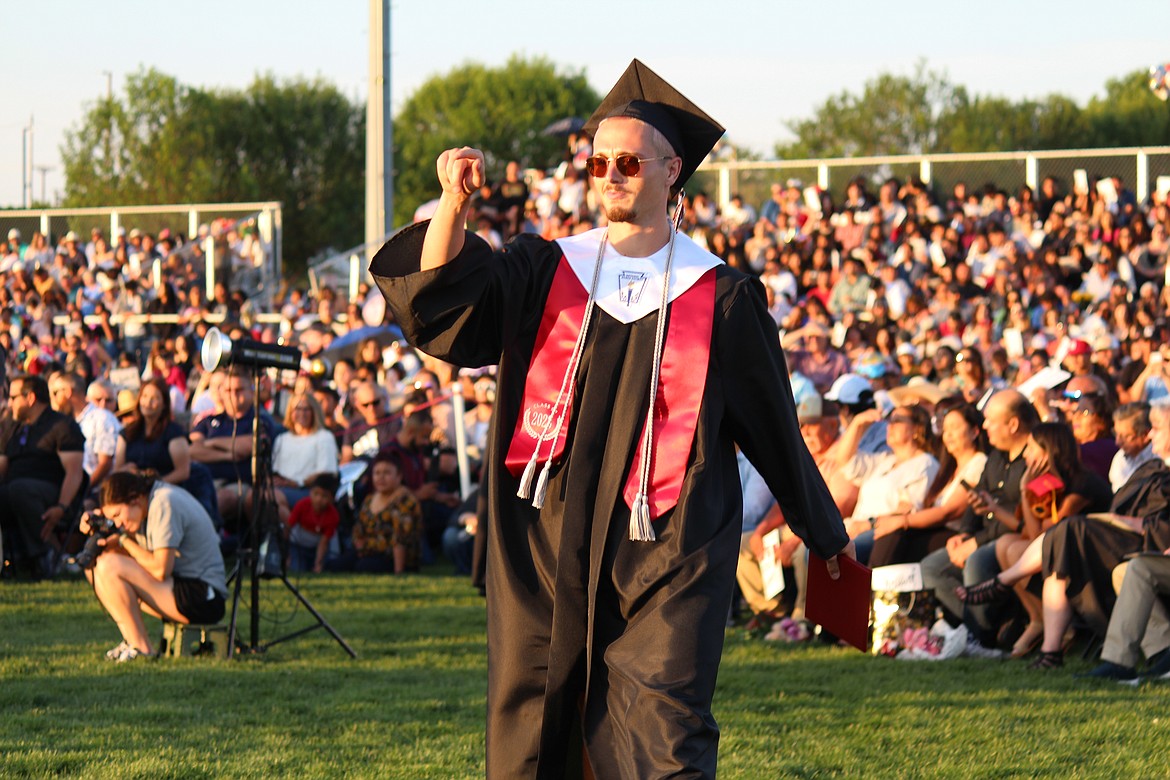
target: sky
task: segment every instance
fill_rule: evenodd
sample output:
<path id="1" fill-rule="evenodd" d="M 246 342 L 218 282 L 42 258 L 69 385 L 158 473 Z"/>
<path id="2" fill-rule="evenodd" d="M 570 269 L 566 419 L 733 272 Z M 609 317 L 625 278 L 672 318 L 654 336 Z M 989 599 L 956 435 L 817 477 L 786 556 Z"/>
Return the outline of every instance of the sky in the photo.
<path id="1" fill-rule="evenodd" d="M 579 72 L 602 94 L 637 56 L 728 128 L 729 140 L 770 157 L 774 142 L 791 138 L 785 122 L 809 117 L 827 98 L 845 90 L 859 94 L 867 80 L 883 72 L 910 76 L 920 61 L 976 94 L 1020 99 L 1062 93 L 1082 104 L 1104 91 L 1105 81 L 1170 59 L 1165 2 L 1159 0 L 1032 2 L 989 0 L 976 4 L 911 1 L 898 2 L 751 0 L 717 3 L 675 0 L 565 2 L 558 0 L 394 0 L 391 5 L 391 85 L 394 110 L 429 78 L 470 60 L 497 67 L 514 54 L 546 57 L 564 71 Z M 0 207 L 21 204 L 22 138 L 32 122 L 33 166 L 33 197 L 56 201 L 65 187 L 60 151 L 67 130 L 79 126 L 87 109 L 106 94 L 108 73 L 116 95 L 123 89 L 126 75 L 151 66 L 189 86 L 245 88 L 257 73 L 326 79 L 357 100 L 367 95 L 369 0 L 201 0 L 187 3 L 152 0 L 0 0 L 0 26 L 5 32 L 0 61 Z"/>

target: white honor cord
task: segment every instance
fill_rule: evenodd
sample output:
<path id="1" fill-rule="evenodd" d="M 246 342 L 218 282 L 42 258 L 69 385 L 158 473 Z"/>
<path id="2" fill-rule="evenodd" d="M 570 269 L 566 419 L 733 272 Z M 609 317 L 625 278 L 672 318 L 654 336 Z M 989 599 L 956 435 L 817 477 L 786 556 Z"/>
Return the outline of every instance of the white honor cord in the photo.
<path id="1" fill-rule="evenodd" d="M 649 486 L 652 469 L 654 411 L 657 394 L 665 332 L 675 238 L 683 215 L 683 193 L 679 192 L 675 216 L 670 226 L 669 248 L 664 270 L 661 300 L 658 315 L 650 385 L 650 400 L 641 447 L 639 486 L 631 511 L 629 526 L 629 538 L 633 541 L 656 541 L 656 535 L 653 528 L 648 497 Z"/>
<path id="2" fill-rule="evenodd" d="M 607 244 L 608 234 L 606 230 L 601 239 L 581 327 L 555 402 L 546 420 L 531 456 L 524 470 L 517 493 L 518 498 L 527 499 L 532 497 L 532 505 L 540 510 L 544 503 L 555 444 L 563 427 L 575 385 L 577 371 L 590 325 L 603 257 Z M 555 417 L 556 422 L 551 439 L 549 454 L 537 483 L 535 495 L 532 491 L 532 484 L 539 458 L 540 446 L 548 435 Z"/>

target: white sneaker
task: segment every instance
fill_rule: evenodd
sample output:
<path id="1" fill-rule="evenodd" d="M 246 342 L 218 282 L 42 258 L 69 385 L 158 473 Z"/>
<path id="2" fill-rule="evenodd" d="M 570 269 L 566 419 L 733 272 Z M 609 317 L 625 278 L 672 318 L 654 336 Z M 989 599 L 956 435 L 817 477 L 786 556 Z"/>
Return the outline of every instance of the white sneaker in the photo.
<path id="1" fill-rule="evenodd" d="M 115 663 L 124 663 L 132 661 L 138 658 L 150 659 L 155 657 L 154 654 L 141 651 L 134 647 L 127 644 L 121 653 L 113 659 Z"/>
<path id="2" fill-rule="evenodd" d="M 1002 660 L 1005 656 L 1004 651 L 994 648 L 990 648 L 986 647 L 973 638 L 969 638 L 964 653 L 966 657 L 991 660 Z"/>
<path id="3" fill-rule="evenodd" d="M 123 640 L 116 646 L 106 652 L 106 658 L 112 661 L 116 661 L 119 656 L 126 651 L 129 646 L 127 642 Z"/>

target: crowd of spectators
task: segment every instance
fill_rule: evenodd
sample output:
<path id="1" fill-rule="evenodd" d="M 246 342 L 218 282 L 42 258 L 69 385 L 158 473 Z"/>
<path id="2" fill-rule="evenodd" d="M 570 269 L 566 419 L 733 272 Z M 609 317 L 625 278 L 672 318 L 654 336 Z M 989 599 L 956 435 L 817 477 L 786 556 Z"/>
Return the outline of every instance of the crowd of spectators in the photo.
<path id="1" fill-rule="evenodd" d="M 1170 358 L 1166 252 L 1170 208 L 1159 193 L 1141 203 L 1117 176 L 1065 191 L 1055 178 L 1010 192 L 994 185 L 937 192 L 920 180 L 851 181 L 840 199 L 794 180 L 774 184 L 764 204 L 733 197 L 721 208 L 700 191 L 686 197 L 682 228 L 726 262 L 759 279 L 789 364 L 802 433 L 832 492 L 862 559 L 876 565 L 917 563 L 950 628 L 966 630 L 970 656 L 1029 655 L 1040 669 L 1060 666 L 1068 631 L 1080 627 L 1105 637 L 1122 582 L 1114 569 L 1130 553 L 1162 554 L 1170 545 Z M 375 290 L 347 301 L 327 287 L 312 295 L 291 285 L 267 319 L 236 285 L 220 282 L 205 300 L 198 243 L 173 234 L 118 236 L 112 248 L 97 229 L 86 245 L 70 232 L 57 244 L 12 232 L 0 258 L 0 339 L 11 398 L 0 435 L 8 484 L 30 473 L 20 462 L 32 430 L 53 429 L 41 442 L 59 462 L 36 515 L 4 523 L 5 554 L 36 567 L 80 495 L 118 470 L 150 468 L 196 496 L 226 535 L 237 531 L 251 504 L 251 419 L 259 413 L 296 568 L 408 572 L 444 553 L 467 572 L 480 523 L 473 498 L 460 495 L 452 387 L 464 396 L 471 469 L 478 469 L 495 395 L 490 370 L 469 377 L 389 339 Z M 497 247 L 525 231 L 554 240 L 601 224 L 583 166 L 589 144 L 571 138 L 571 152 L 556 170 L 524 172 L 514 163 L 478 193 L 469 228 Z M 782 626 L 768 637 L 801 638 L 804 552 L 772 497 L 744 461 L 744 536 L 739 578 L 755 624 Z M 202 372 L 195 357 L 211 320 L 220 318 L 229 337 L 296 344 L 307 358 L 302 374 L 266 372 L 257 398 L 249 376 L 235 371 Z M 782 563 L 793 586 L 779 597 L 764 593 L 759 561 L 767 554 Z M 1170 629 L 1144 634 L 1152 672 L 1167 672 Z M 226 264 L 249 267 L 257 242 L 236 234 Z M 1143 564 L 1143 583 L 1158 583 L 1161 569 Z M 1133 650 L 1114 659 L 1135 676 Z M 35 422 L 50 407 L 62 415 Z"/>
<path id="2" fill-rule="evenodd" d="M 264 251 L 251 229 L 212 225 L 191 240 L 165 230 L 157 238 L 136 229 L 120 235 L 112 249 L 98 228 L 85 245 L 72 230 L 53 245 L 37 232 L 26 242 L 14 228 L 0 251 L 0 383 L 6 391 L 0 423 L 0 490 L 5 495 L 2 534 L 5 578 L 37 578 L 57 574 L 76 550 L 78 521 L 112 473 L 148 471 L 191 494 L 212 520 L 229 552 L 253 519 L 253 420 L 258 416 L 262 464 L 271 474 L 271 500 L 288 537 L 288 565 L 292 570 L 354 569 L 393 572 L 414 571 L 440 554 L 449 519 L 454 537 L 467 529 L 468 517 L 450 517 L 461 502 L 453 448 L 454 426 L 450 367 L 426 368 L 422 357 L 394 340 L 380 313 L 361 312 L 371 293 L 364 285 L 357 300 L 344 301 L 330 288 L 313 295 L 295 286 L 278 294 L 278 310 L 261 312 L 249 288 Z M 301 373 L 262 369 L 259 385 L 246 367 L 228 366 L 205 372 L 198 357 L 202 341 L 213 324 L 234 340 L 280 341 L 300 347 L 306 359 Z M 482 421 L 491 417 L 485 377 L 467 383 L 468 426 L 478 447 L 484 447 Z M 210 300 L 204 297 L 206 259 L 201 252 L 206 234 L 215 235 L 226 251 Z M 474 540 L 464 538 L 456 547 L 470 548 Z"/>

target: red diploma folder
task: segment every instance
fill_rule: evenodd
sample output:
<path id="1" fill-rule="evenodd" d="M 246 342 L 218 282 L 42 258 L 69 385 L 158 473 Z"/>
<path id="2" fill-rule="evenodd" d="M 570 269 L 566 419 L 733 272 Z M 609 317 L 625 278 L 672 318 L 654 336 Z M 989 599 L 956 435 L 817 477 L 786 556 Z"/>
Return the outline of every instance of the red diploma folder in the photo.
<path id="1" fill-rule="evenodd" d="M 837 558 L 841 576 L 834 581 L 829 576 L 826 562 L 810 552 L 807 579 L 806 618 L 865 653 L 868 649 L 869 619 L 872 598 L 871 589 L 871 569 L 841 554 Z"/>

